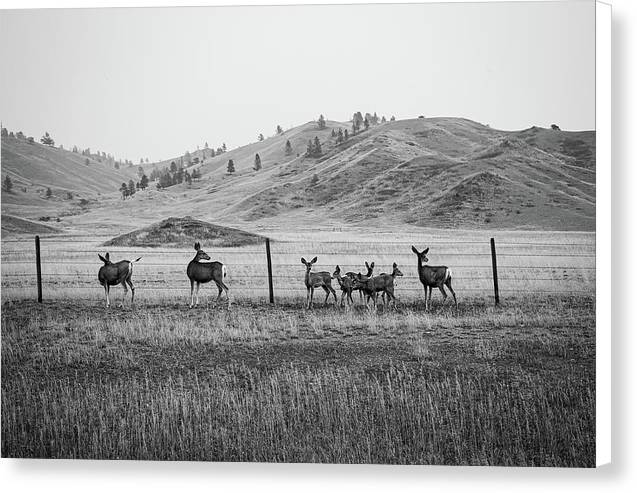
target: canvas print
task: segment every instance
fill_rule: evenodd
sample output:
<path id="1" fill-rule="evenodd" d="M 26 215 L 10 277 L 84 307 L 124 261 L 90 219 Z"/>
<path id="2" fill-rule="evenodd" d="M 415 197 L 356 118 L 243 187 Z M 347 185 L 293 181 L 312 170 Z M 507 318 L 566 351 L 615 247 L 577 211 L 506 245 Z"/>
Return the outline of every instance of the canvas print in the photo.
<path id="1" fill-rule="evenodd" d="M 302 6 L 19 10 L 0 10 L 2 380 L 1 457 L 194 461 L 595 467 L 596 150 L 595 115 L 595 5 L 585 1 Z"/>

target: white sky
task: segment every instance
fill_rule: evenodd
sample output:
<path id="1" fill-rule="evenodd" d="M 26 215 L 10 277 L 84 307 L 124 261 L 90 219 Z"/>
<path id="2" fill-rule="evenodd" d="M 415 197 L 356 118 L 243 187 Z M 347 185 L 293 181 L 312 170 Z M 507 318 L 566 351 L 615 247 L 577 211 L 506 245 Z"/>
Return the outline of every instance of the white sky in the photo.
<path id="1" fill-rule="evenodd" d="M 273 134 L 277 123 L 285 128 L 313 120 L 321 113 L 333 120 L 347 120 L 355 110 L 405 118 L 419 116 L 462 116 L 507 130 L 556 123 L 563 129 L 594 129 L 594 46 L 594 1 L 573 2 L 247 7 L 28 10 L 0 12 L 0 117 L 7 128 L 40 138 L 45 130 L 66 147 L 74 145 L 109 152 L 137 163 L 140 157 L 164 160 L 208 143 L 215 148 L 225 141 L 230 148 L 256 140 L 258 133 Z"/>

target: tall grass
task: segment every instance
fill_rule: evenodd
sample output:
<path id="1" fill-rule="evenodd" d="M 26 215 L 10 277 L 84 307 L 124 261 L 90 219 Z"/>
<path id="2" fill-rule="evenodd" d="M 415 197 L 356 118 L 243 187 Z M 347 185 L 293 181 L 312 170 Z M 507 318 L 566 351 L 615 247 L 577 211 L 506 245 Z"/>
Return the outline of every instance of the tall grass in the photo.
<path id="1" fill-rule="evenodd" d="M 97 307 L 92 302 L 4 303 L 2 315 L 2 455 L 6 457 L 110 458 L 184 460 L 353 462 L 570 466 L 594 466 L 595 380 L 594 301 L 591 297 L 532 297 L 506 301 L 498 310 L 478 299 L 457 309 L 437 306 L 425 313 L 420 303 L 384 310 L 318 308 L 312 311 L 299 310 L 295 302 L 273 306 L 263 303 L 188 309 L 179 304 L 141 304 L 135 310 Z"/>
<path id="2" fill-rule="evenodd" d="M 315 369 L 292 366 L 269 372 L 237 365 L 211 375 L 194 372 L 159 381 L 149 376 L 131 381 L 89 379 L 81 383 L 68 379 L 34 385 L 23 378 L 12 381 L 3 388 L 2 427 L 3 435 L 2 456 L 101 459 L 132 459 L 244 461 L 561 466 L 594 466 L 594 395 L 590 383 L 567 375 L 559 387 L 548 385 L 535 375 L 512 381 L 500 380 L 496 374 L 474 374 L 462 370 L 443 375 L 393 364 L 385 372 L 370 374 L 326 367 Z"/>

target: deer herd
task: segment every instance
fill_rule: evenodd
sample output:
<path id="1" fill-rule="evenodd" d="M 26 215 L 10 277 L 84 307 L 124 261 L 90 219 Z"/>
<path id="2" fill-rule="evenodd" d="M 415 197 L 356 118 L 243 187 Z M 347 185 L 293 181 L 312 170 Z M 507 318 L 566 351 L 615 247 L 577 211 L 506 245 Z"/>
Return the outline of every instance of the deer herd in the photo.
<path id="1" fill-rule="evenodd" d="M 312 269 L 319 258 L 315 257 L 308 261 L 301 257 L 301 262 L 306 268 L 304 281 L 307 292 L 306 309 L 312 309 L 315 289 L 320 288 L 326 293 L 324 304 L 333 296 L 335 305 L 339 304 L 336 292 L 331 283 L 335 278 L 341 291 L 340 306 L 354 304 L 352 293 L 358 290 L 361 302 L 364 296 L 366 307 L 371 300 L 376 308 L 378 294 L 382 296 L 383 304 L 396 304 L 396 297 L 394 293 L 396 278 L 404 276 L 397 264 L 393 263 L 391 274 L 384 273 L 374 276 L 375 262 L 365 262 L 366 273 L 347 272 L 343 275 L 338 264 L 333 273 L 326 271 L 313 272 Z M 190 308 L 198 304 L 200 284 L 214 281 L 218 289 L 217 302 L 225 292 L 229 306 L 231 302 L 228 286 L 224 282 L 227 276 L 227 268 L 223 263 L 211 260 L 210 256 L 201 249 L 201 245 L 198 241 L 194 246 L 196 253 L 193 259 L 187 265 L 186 274 L 190 281 Z M 417 257 L 417 272 L 425 292 L 425 310 L 429 309 L 433 289 L 438 287 L 443 297 L 443 305 L 448 296 L 445 287 L 451 292 L 456 308 L 457 300 L 452 285 L 452 271 L 446 266 L 426 266 L 429 247 L 420 252 L 412 245 L 411 250 Z M 133 266 L 141 257 L 134 260 L 123 260 L 114 263 L 110 261 L 109 252 L 103 256 L 97 255 L 104 265 L 98 271 L 98 280 L 105 289 L 106 307 L 110 307 L 109 291 L 111 286 L 121 284 L 124 289 L 122 307 L 130 286 L 131 291 L 131 305 L 134 305 L 135 288 L 132 281 Z"/>

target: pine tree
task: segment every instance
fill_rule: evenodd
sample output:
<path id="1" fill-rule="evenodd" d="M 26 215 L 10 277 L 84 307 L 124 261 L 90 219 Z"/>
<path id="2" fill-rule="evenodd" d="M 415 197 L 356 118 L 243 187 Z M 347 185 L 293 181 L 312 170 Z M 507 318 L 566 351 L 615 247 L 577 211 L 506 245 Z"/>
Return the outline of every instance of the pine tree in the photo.
<path id="1" fill-rule="evenodd" d="M 285 154 L 289 156 L 290 155 L 294 152 L 293 151 L 291 144 L 289 140 L 287 140 L 285 147 Z"/>
<path id="2" fill-rule="evenodd" d="M 134 195 L 136 191 L 134 181 L 131 179 L 128 184 L 128 192 L 130 196 Z"/>
<path id="3" fill-rule="evenodd" d="M 335 138 L 337 134 L 336 133 L 335 129 L 332 129 L 331 133 L 331 137 L 334 138 Z"/>
<path id="4" fill-rule="evenodd" d="M 313 156 L 314 151 L 313 148 L 313 143 L 311 139 L 309 139 L 306 152 L 306 156 L 310 157 Z"/>
<path id="5" fill-rule="evenodd" d="M 367 118 L 364 119 L 364 124 L 365 130 L 368 130 L 370 125 L 369 119 Z"/>
<path id="6" fill-rule="evenodd" d="M 85 162 L 83 163 L 87 166 L 90 165 L 90 161 L 89 158 L 85 158 Z"/>
<path id="7" fill-rule="evenodd" d="M 343 129 L 341 128 L 340 127 L 337 136 L 337 143 L 341 144 L 344 140 Z"/>
<path id="8" fill-rule="evenodd" d="M 326 128 L 326 122 L 324 117 L 322 114 L 319 116 L 318 123 L 318 127 L 319 129 L 323 129 Z"/>
<path id="9" fill-rule="evenodd" d="M 393 122 L 396 120 L 395 116 L 391 116 L 390 121 Z"/>
<path id="10" fill-rule="evenodd" d="M 223 143 L 222 146 L 222 150 L 224 153 L 227 152 L 227 148 L 225 143 Z"/>
<path id="11" fill-rule="evenodd" d="M 5 191 L 9 192 L 12 190 L 13 186 L 12 180 L 10 179 L 9 175 L 6 175 L 5 179 L 3 182 L 3 187 Z"/>
<path id="12" fill-rule="evenodd" d="M 383 115 L 381 119 L 381 123 L 383 123 L 383 124 L 387 122 L 386 117 Z"/>
<path id="13" fill-rule="evenodd" d="M 7 128 L 3 127 L 2 127 L 0 131 L 0 135 L 3 137 L 8 137 L 9 135 Z"/>
<path id="14" fill-rule="evenodd" d="M 123 182 L 120 187 L 119 190 L 122 195 L 122 197 L 125 201 L 125 199 L 128 195 L 128 188 L 126 183 L 124 182 Z"/>
<path id="15" fill-rule="evenodd" d="M 282 135 L 284 132 L 281 126 L 279 125 L 277 125 L 276 131 L 277 135 Z"/>
<path id="16" fill-rule="evenodd" d="M 52 196 L 52 192 L 50 187 L 48 187 L 46 191 L 46 198 L 50 198 Z"/>
<path id="17" fill-rule="evenodd" d="M 319 180 L 318 176 L 315 172 L 312 177 L 310 182 L 310 186 L 313 187 L 318 184 Z"/>
<path id="18" fill-rule="evenodd" d="M 264 137 L 262 133 L 261 132 L 258 136 L 258 141 L 260 141 L 260 142 L 264 140 Z"/>
<path id="19" fill-rule="evenodd" d="M 172 161 L 170 165 L 170 170 L 173 174 L 174 173 L 177 171 L 177 165 L 175 161 Z"/>
<path id="20" fill-rule="evenodd" d="M 231 159 L 228 161 L 227 168 L 227 173 L 231 174 L 235 172 L 235 168 L 233 159 Z"/>
<path id="21" fill-rule="evenodd" d="M 344 141 L 347 141 L 349 138 L 349 134 L 348 129 L 345 129 L 344 134 Z"/>
<path id="22" fill-rule="evenodd" d="M 189 151 L 186 151 L 183 157 L 187 164 L 188 165 L 190 165 L 192 161 L 191 155 Z"/>
<path id="23" fill-rule="evenodd" d="M 255 158 L 254 164 L 254 168 L 252 168 L 256 171 L 258 171 L 263 168 L 262 167 L 261 163 L 261 159 L 258 153 L 256 153 Z"/>
<path id="24" fill-rule="evenodd" d="M 41 143 L 48 146 L 54 146 L 55 142 L 54 141 L 51 137 L 48 132 L 45 132 L 45 134 L 40 140 Z M 21 134 L 21 132 L 18 133 Z"/>
<path id="25" fill-rule="evenodd" d="M 313 148 L 314 156 L 317 157 L 322 155 L 322 150 L 320 141 L 317 135 L 314 140 L 314 144 Z"/>
<path id="26" fill-rule="evenodd" d="M 140 185 L 141 189 L 143 190 L 148 187 L 149 181 L 149 180 L 146 174 L 143 174 L 141 178 Z"/>

